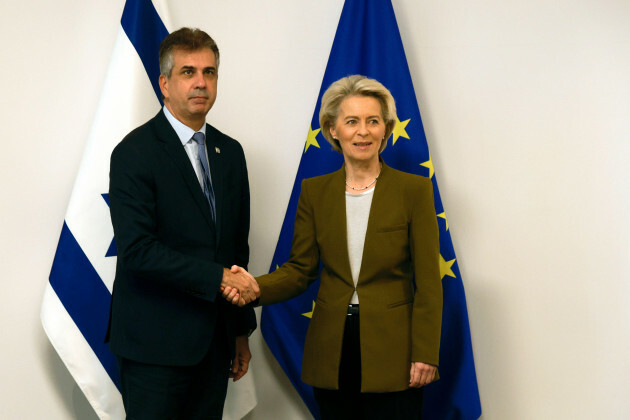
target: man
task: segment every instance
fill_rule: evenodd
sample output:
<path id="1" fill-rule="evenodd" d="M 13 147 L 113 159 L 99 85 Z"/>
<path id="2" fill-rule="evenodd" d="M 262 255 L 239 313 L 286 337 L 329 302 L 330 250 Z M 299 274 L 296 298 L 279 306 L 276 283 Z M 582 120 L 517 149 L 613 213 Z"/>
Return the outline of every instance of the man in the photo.
<path id="1" fill-rule="evenodd" d="M 248 242 L 250 209 L 249 187 L 244 153 L 239 143 L 204 122 L 216 98 L 219 61 L 219 51 L 211 37 L 199 29 L 183 28 L 164 38 L 159 50 L 160 72 L 159 82 L 164 102 L 164 108 L 153 118 L 127 135 L 111 154 L 110 191 L 111 214 L 118 254 L 108 333 L 111 351 L 117 355 L 120 369 L 123 401 L 128 418 L 165 419 L 221 418 L 229 376 L 238 381 L 247 371 L 250 355 L 247 338 L 256 326 L 253 310 L 231 307 L 220 297 L 220 288 L 228 286 L 237 289 L 244 300 L 251 301 L 257 298 L 260 290 L 253 279 L 241 273 L 232 273 L 226 268 L 233 265 L 246 266 L 249 258 Z"/>

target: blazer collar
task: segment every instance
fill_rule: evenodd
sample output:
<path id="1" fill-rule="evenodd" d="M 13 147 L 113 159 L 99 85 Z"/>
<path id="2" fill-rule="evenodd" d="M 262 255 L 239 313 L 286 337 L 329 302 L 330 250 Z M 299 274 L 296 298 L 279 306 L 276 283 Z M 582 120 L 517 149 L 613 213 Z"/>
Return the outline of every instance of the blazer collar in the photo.
<path id="1" fill-rule="evenodd" d="M 379 243 L 374 243 L 375 234 L 378 224 L 379 217 L 387 212 L 392 203 L 389 196 L 392 190 L 391 179 L 391 173 L 392 169 L 379 157 L 382 167 L 379 177 L 375 185 L 370 210 L 364 243 L 364 249 L 361 262 L 361 267 L 357 284 L 361 283 L 365 274 L 364 266 L 371 263 L 365 259 L 367 247 L 378 247 Z M 341 236 L 340 240 L 344 244 L 347 263 L 348 277 L 349 281 L 352 282 L 347 243 L 347 222 L 345 201 L 345 188 L 343 188 L 343 213 L 342 217 L 344 221 L 343 230 L 340 231 Z M 341 169 L 334 174 L 335 178 L 334 182 L 344 185 L 346 178 L 346 167 L 344 163 Z"/>
<path id="2" fill-rule="evenodd" d="M 201 188 L 197 177 L 189 159 L 180 140 L 175 131 L 167 119 L 162 110 L 160 111 L 153 120 L 154 130 L 156 137 L 180 173 L 188 189 L 202 212 L 204 217 L 210 226 L 215 230 L 215 224 L 212 218 L 208 202 Z M 214 188 L 214 169 L 213 172 L 212 170 Z M 208 126 L 206 126 L 206 132 L 208 132 Z"/>
<path id="3" fill-rule="evenodd" d="M 221 221 L 224 214 L 223 204 L 224 202 L 223 198 L 224 192 L 223 183 L 224 185 L 223 178 L 225 173 L 224 166 L 225 162 L 221 154 L 221 137 L 216 129 L 210 125 L 206 123 L 206 138 L 207 150 L 213 187 L 215 196 L 216 224 L 216 234 L 217 240 L 216 242 L 218 245 L 221 232 Z"/>

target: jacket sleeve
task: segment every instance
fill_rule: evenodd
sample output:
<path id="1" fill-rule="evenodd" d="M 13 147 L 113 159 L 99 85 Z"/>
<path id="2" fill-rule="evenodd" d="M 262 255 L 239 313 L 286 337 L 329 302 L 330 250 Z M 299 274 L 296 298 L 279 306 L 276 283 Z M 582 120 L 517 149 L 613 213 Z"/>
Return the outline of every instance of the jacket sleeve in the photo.
<path id="1" fill-rule="evenodd" d="M 209 301 L 214 301 L 217 296 L 223 273 L 223 267 L 219 264 L 203 258 L 185 254 L 169 247 L 160 241 L 157 232 L 157 212 L 155 179 L 150 165 L 139 149 L 123 141 L 112 153 L 110 165 L 110 209 L 118 256 L 126 271 L 135 278 L 153 282 L 159 282 L 170 287 Z"/>
<path id="2" fill-rule="evenodd" d="M 235 264 L 246 269 L 248 268 L 249 256 L 249 243 L 248 243 L 250 227 L 250 193 L 246 161 L 242 147 L 238 143 L 238 149 L 240 164 L 241 189 L 238 222 L 235 241 Z"/>
<path id="3" fill-rule="evenodd" d="M 243 150 L 239 147 L 241 155 L 241 175 L 242 183 L 241 188 L 239 221 L 236 236 L 236 243 L 235 264 L 248 270 L 249 254 L 249 246 L 248 242 L 250 226 L 250 194 L 247 168 Z M 253 308 L 249 307 L 240 308 L 232 306 L 234 312 L 235 324 L 235 336 L 250 335 L 257 327 L 256 317 Z"/>
<path id="4" fill-rule="evenodd" d="M 294 227 L 294 233 L 289 260 L 273 272 L 257 278 L 261 291 L 259 305 L 268 305 L 288 300 L 304 292 L 311 283 L 316 280 L 318 276 L 320 255 L 317 243 L 313 208 L 309 198 L 308 187 L 308 180 L 303 180 L 301 186 L 301 192 L 299 197 Z"/>
<path id="5" fill-rule="evenodd" d="M 439 362 L 439 354 L 442 314 L 442 288 L 439 265 L 439 235 L 434 204 L 432 185 L 430 180 L 422 178 L 419 190 L 413 192 L 414 196 L 411 220 L 410 237 L 410 246 L 416 286 L 412 316 L 412 361 L 427 363 L 437 366 Z"/>

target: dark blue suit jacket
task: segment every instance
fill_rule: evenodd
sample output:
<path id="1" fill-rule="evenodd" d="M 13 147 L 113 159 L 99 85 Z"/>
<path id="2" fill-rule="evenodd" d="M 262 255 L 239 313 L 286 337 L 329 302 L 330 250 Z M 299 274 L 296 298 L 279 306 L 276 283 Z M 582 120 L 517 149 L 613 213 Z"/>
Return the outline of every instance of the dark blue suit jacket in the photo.
<path id="1" fill-rule="evenodd" d="M 216 225 L 212 220 L 208 203 L 182 144 L 161 110 L 153 119 L 129 133 L 112 152 L 110 170 L 110 190 L 111 214 L 118 254 L 108 333 L 110 348 L 116 355 L 144 363 L 183 366 L 197 364 L 209 350 L 218 319 L 225 324 L 230 354 L 234 353 L 234 336 L 246 334 L 257 327 L 253 309 L 244 309 L 228 305 L 219 294 L 223 268 L 235 264 L 246 267 L 249 259 L 248 239 L 250 215 L 249 183 L 243 149 L 238 142 L 206 124 L 207 147 L 216 202 Z"/>

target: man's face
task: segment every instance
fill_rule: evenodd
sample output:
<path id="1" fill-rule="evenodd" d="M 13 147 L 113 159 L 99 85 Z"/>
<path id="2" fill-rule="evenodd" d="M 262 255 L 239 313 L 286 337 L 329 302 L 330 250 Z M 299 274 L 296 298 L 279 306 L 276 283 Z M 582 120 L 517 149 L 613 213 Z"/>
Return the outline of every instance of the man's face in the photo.
<path id="1" fill-rule="evenodd" d="M 160 74 L 159 82 L 165 105 L 176 118 L 194 130 L 200 129 L 205 120 L 206 115 L 216 100 L 218 71 L 214 52 L 209 49 L 190 51 L 175 49 L 173 53 L 174 64 L 170 78 Z"/>

